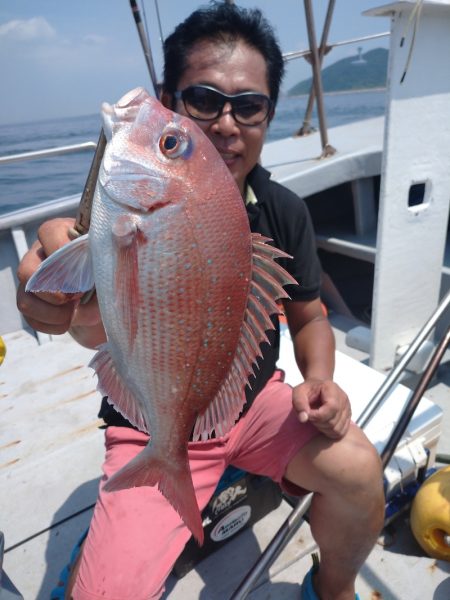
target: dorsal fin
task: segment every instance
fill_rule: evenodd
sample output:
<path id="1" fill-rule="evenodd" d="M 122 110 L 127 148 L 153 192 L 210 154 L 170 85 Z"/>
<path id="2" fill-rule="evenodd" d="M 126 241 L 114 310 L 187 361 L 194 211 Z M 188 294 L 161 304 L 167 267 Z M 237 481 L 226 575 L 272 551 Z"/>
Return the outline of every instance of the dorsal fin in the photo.
<path id="1" fill-rule="evenodd" d="M 287 254 L 268 244 L 269 238 L 253 233 L 252 238 L 253 255 L 252 278 L 245 314 L 235 355 L 229 371 L 215 397 L 203 414 L 198 417 L 194 428 L 193 440 L 207 439 L 214 429 L 218 437 L 226 434 L 235 423 L 245 403 L 245 387 L 249 382 L 249 374 L 252 374 L 257 357 L 261 355 L 260 344 L 264 341 L 268 341 L 265 330 L 275 329 L 269 315 L 282 313 L 282 308 L 275 300 L 288 297 L 282 286 L 288 284 L 297 284 L 294 278 L 277 263 L 273 258 L 291 258 Z"/>

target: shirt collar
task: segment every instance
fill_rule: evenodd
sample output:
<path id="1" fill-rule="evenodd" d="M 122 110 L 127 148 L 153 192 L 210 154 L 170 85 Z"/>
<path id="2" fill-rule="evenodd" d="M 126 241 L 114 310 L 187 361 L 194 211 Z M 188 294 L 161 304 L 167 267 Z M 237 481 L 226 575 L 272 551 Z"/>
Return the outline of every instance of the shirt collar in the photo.
<path id="1" fill-rule="evenodd" d="M 257 205 L 263 204 L 267 193 L 267 186 L 271 176 L 270 172 L 263 168 L 260 164 L 256 164 L 252 171 L 248 174 L 247 179 L 247 188 L 250 186 L 257 201 Z M 245 199 L 247 204 L 247 195 Z"/>
<path id="2" fill-rule="evenodd" d="M 258 202 L 258 200 L 254 192 L 254 191 L 249 183 L 247 183 L 246 189 L 246 193 L 245 202 L 246 206 L 251 205 L 256 205 Z"/>

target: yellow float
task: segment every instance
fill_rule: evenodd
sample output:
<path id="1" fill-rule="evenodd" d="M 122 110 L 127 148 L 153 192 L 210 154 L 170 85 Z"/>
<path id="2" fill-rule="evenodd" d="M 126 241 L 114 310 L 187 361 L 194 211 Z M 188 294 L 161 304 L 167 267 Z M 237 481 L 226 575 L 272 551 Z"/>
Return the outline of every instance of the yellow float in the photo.
<path id="1" fill-rule="evenodd" d="M 0 365 L 1 365 L 4 359 L 6 352 L 6 347 L 3 340 L 1 336 L 0 337 Z"/>
<path id="2" fill-rule="evenodd" d="M 439 559 L 450 561 L 450 466 L 438 471 L 428 478 L 421 486 L 413 502 L 411 510 L 411 527 L 416 540 L 429 556 Z"/>

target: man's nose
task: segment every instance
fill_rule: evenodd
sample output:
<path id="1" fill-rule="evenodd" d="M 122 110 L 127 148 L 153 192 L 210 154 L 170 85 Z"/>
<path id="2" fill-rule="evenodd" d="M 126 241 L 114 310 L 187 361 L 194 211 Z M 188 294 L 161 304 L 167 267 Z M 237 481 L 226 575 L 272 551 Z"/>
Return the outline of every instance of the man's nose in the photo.
<path id="1" fill-rule="evenodd" d="M 231 103 L 226 102 L 221 113 L 213 123 L 213 128 L 215 132 L 219 132 L 223 135 L 231 135 L 239 133 L 239 129 L 238 124 L 234 117 L 232 113 L 232 108 Z"/>

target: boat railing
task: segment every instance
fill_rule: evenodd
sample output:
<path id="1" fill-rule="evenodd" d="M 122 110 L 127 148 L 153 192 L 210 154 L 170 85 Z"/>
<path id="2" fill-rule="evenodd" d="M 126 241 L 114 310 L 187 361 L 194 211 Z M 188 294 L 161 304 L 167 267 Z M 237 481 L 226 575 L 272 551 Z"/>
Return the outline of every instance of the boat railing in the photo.
<path id="1" fill-rule="evenodd" d="M 8 212 L 0 215 L 0 231 L 11 230 L 15 228 L 21 227 L 41 219 L 45 220 L 64 213 L 64 211 L 72 211 L 77 208 L 80 201 L 81 193 L 70 195 L 40 203 L 34 206 L 27 207 Z"/>
<path id="2" fill-rule="evenodd" d="M 14 249 L 19 262 L 29 249 L 28 239 L 35 236 L 35 230 L 38 224 L 44 221 L 55 217 L 75 214 L 80 203 L 81 193 L 77 193 L 42 202 L 32 206 L 26 207 L 0 214 L 0 236 L 4 235 L 5 243 Z M 95 150 L 97 144 L 91 140 L 81 143 L 4 156 L 0 156 L 0 166 L 40 159 Z M 48 335 L 36 332 L 37 338 L 41 344 L 51 339 Z M 16 280 L 11 276 L 12 285 L 17 285 Z"/>
<path id="3" fill-rule="evenodd" d="M 359 37 L 332 43 L 326 44 L 325 51 L 325 55 L 334 48 L 346 45 L 354 44 L 390 36 L 390 32 L 389 31 L 376 34 L 372 34 L 367 36 L 363 36 Z M 311 52 L 310 49 L 294 51 L 283 53 L 283 58 L 285 62 L 301 58 L 309 59 Z"/>
<path id="4" fill-rule="evenodd" d="M 63 213 L 68 210 L 72 211 L 76 209 L 79 203 L 81 194 L 79 193 L 43 202 L 36 205 L 7 212 L 0 215 L 0 231 L 13 230 L 34 222 L 40 219 L 44 220 Z M 91 140 L 87 142 L 44 149 L 22 153 L 0 156 L 0 166 L 5 165 L 33 160 L 59 156 L 69 154 L 96 150 L 97 144 Z M 16 247 L 20 259 L 24 252 L 22 244 L 20 250 Z"/>
<path id="5" fill-rule="evenodd" d="M 328 36 L 332 20 L 336 0 L 329 0 L 319 45 L 317 42 L 312 0 L 304 0 L 304 7 L 309 46 L 309 50 L 298 52 L 290 52 L 283 55 L 285 62 L 298 58 L 303 57 L 311 64 L 312 72 L 312 80 L 309 97 L 302 125 L 295 135 L 299 136 L 308 135 L 314 131 L 310 125 L 314 102 L 316 102 L 322 150 L 320 158 L 324 158 L 334 155 L 337 150 L 329 143 L 323 95 L 322 76 L 322 64 L 324 56 L 333 48 L 342 45 L 361 42 L 388 36 L 391 32 L 370 35 L 328 45 Z"/>
<path id="6" fill-rule="evenodd" d="M 97 144 L 91 141 L 81 143 L 34 151 L 23 153 L 9 155 L 0 157 L 0 165 L 5 164 L 9 164 L 28 160 L 39 159 L 73 153 L 77 153 L 81 151 L 91 150 L 95 149 Z"/>

